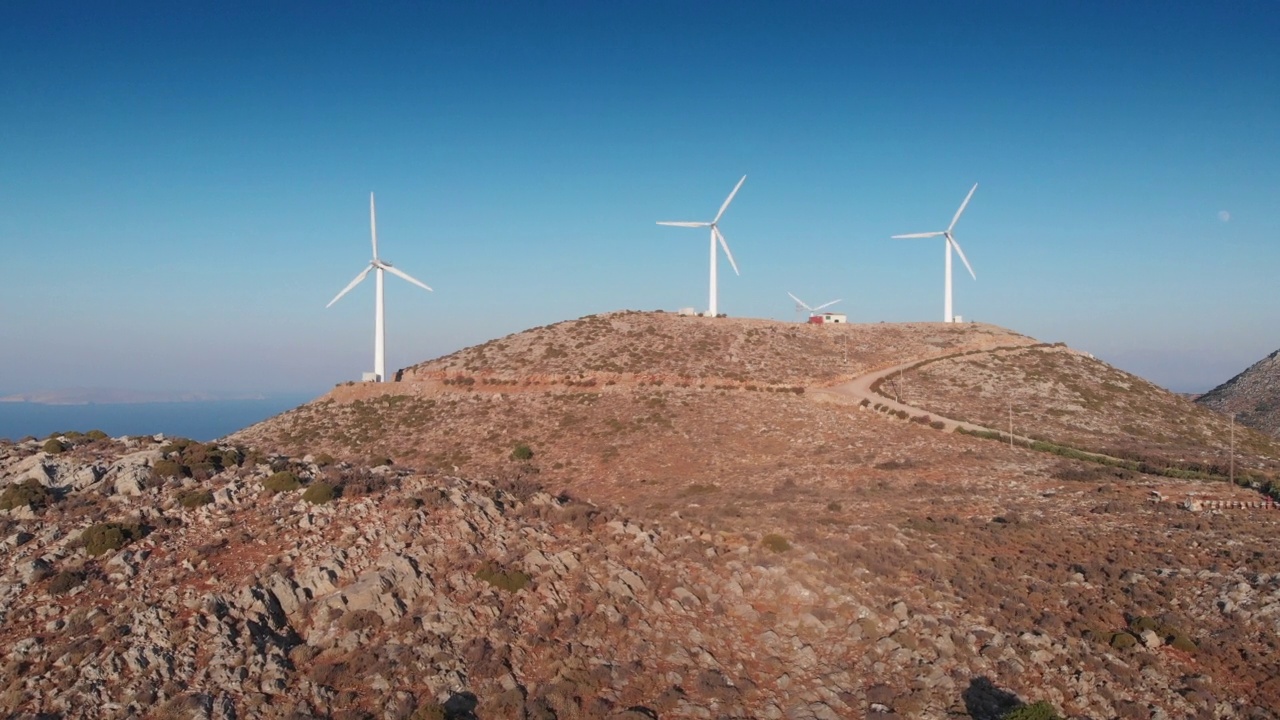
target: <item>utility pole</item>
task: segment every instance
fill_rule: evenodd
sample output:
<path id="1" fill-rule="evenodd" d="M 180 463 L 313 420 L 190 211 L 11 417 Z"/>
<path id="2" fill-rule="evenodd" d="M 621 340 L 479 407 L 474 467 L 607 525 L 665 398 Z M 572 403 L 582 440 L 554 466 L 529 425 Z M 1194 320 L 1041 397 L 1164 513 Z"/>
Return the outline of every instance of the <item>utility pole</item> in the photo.
<path id="1" fill-rule="evenodd" d="M 1235 413 L 1232 413 L 1230 417 L 1230 446 L 1229 469 L 1229 479 L 1232 484 L 1234 484 L 1234 427 Z"/>
<path id="2" fill-rule="evenodd" d="M 1009 424 L 1010 446 L 1012 450 L 1014 446 L 1014 430 L 1011 395 L 1008 399 L 1009 417 Z"/>

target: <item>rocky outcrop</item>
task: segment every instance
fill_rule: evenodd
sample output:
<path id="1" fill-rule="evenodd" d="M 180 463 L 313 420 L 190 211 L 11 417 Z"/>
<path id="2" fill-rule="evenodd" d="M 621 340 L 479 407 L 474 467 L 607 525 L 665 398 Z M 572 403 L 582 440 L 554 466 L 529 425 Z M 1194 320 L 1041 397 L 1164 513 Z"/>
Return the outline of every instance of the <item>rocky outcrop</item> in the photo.
<path id="1" fill-rule="evenodd" d="M 59 454 L 52 482 L 59 496 L 19 518 L 0 512 L 0 713 L 78 717 L 372 717 L 585 718 L 705 718 L 990 717 L 1025 702 L 1044 699 L 1076 717 L 1275 717 L 1279 661 L 1269 643 L 1280 617 L 1280 576 L 1260 569 L 1280 557 L 1263 542 L 1274 521 L 1178 511 L 1169 503 L 1134 501 L 1117 488 L 1043 489 L 1025 482 L 992 484 L 1003 514 L 980 510 L 962 515 L 965 495 L 934 503 L 941 490 L 916 480 L 889 505 L 876 500 L 874 483 L 862 505 L 845 517 L 807 504 L 805 488 L 783 488 L 805 512 L 784 538 L 718 528 L 671 511 L 645 519 L 540 488 L 532 468 L 514 463 L 507 477 L 487 481 L 405 469 L 328 466 L 282 457 L 244 457 L 205 477 L 150 477 L 132 493 L 117 492 L 112 476 L 158 462 L 207 457 L 218 448 L 112 442 Z M 49 465 L 34 443 L 0 446 L 0 488 Z M 271 493 L 263 481 L 275 472 L 293 472 L 305 486 L 326 482 L 340 489 L 337 500 L 312 505 L 300 490 Z M 140 529 L 94 556 L 81 535 L 106 522 Z M 102 478 L 79 489 L 69 480 L 93 466 Z M 1195 539 L 1210 550 L 1171 554 Z M 1159 617 L 1148 624 L 1126 617 L 1131 610 Z M 909 510 L 923 496 L 927 516 Z"/>

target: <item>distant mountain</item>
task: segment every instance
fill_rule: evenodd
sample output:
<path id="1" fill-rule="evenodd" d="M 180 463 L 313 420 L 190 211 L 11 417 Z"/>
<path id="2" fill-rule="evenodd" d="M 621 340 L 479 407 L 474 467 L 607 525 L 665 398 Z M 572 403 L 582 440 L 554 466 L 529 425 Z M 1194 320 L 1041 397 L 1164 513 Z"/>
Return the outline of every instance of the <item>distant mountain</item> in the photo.
<path id="1" fill-rule="evenodd" d="M 64 389 L 23 393 L 0 396 L 0 402 L 13 403 L 29 403 L 47 405 L 126 404 L 215 401 L 223 400 L 253 400 L 264 399 L 263 395 L 250 393 L 231 394 L 227 393 L 145 391 L 109 388 L 68 388 Z"/>
<path id="2" fill-rule="evenodd" d="M 1236 376 L 1197 399 L 1198 403 L 1223 413 L 1234 413 L 1240 423 L 1275 437 L 1280 437 L 1280 350 L 1277 350 Z"/>

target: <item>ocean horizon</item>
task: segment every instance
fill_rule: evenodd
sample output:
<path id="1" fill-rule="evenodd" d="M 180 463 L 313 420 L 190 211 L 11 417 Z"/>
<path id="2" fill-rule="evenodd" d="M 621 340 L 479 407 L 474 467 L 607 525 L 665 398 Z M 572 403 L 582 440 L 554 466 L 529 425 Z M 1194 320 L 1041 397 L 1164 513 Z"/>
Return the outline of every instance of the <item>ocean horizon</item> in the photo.
<path id="1" fill-rule="evenodd" d="M 142 403 L 92 403 L 69 405 L 55 405 L 25 402 L 0 402 L 0 437 L 15 441 L 28 436 L 43 438 L 53 433 L 100 430 L 111 436 L 161 434 L 207 442 L 220 438 L 302 404 L 322 394 L 291 393 L 269 396 L 261 399 Z"/>

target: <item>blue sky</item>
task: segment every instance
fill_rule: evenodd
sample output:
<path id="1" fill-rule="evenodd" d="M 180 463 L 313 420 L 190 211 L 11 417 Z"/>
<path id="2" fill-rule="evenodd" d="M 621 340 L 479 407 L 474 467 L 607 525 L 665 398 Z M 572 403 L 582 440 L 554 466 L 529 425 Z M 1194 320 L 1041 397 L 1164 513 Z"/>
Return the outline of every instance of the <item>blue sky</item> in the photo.
<path id="1" fill-rule="evenodd" d="M 743 275 L 721 264 L 720 309 L 736 316 L 796 319 L 787 290 L 815 303 L 839 297 L 853 321 L 939 320 L 942 312 L 942 243 L 889 240 L 891 234 L 942 229 L 973 182 L 981 185 L 955 232 L 979 276 L 955 275 L 956 313 L 1077 347 L 1176 390 L 1206 390 L 1280 346 L 1280 6 L 1274 3 L 1060 2 L 783 2 L 377 3 L 132 3 L 0 3 L 0 259 L 0 393 L 80 386 L 213 391 L 320 391 L 372 368 L 372 281 L 326 310 L 323 306 L 369 261 L 367 193 L 377 192 L 382 256 L 436 289 L 432 294 L 388 277 L 388 366 L 401 367 L 527 327 L 614 309 L 673 309 L 706 305 L 707 251 L 703 231 L 658 227 L 656 220 L 709 220 L 741 174 L 749 178 L 721 223 Z"/>

